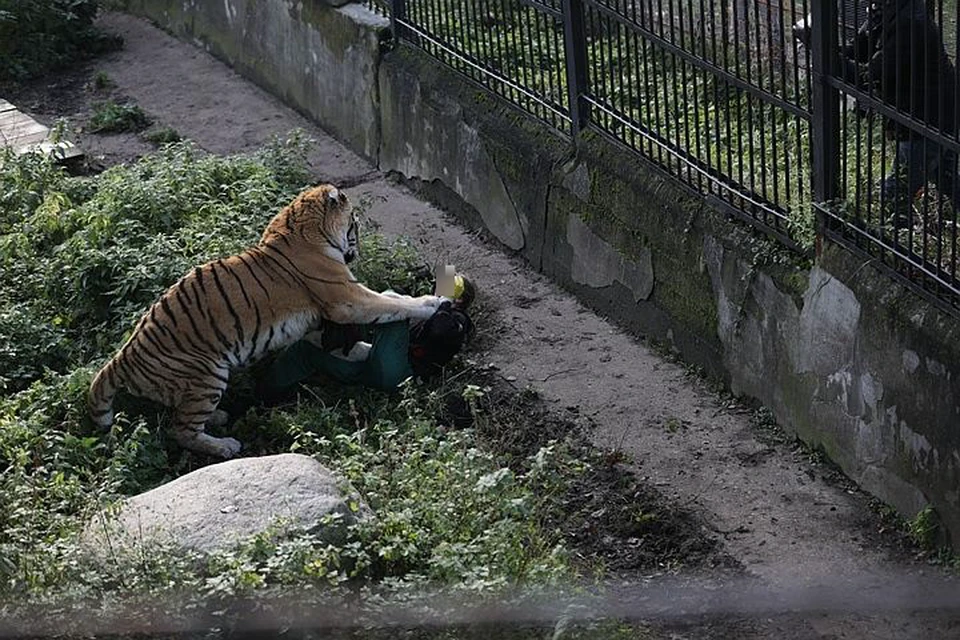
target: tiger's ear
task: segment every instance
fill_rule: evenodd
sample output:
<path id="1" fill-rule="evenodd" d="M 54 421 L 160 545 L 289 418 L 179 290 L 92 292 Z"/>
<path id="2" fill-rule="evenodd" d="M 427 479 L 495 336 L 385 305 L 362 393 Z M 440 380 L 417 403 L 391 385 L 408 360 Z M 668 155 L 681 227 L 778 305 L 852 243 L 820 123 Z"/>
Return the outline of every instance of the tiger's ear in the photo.
<path id="1" fill-rule="evenodd" d="M 340 192 L 336 187 L 332 187 L 327 193 L 328 198 L 333 204 L 337 204 L 340 200 Z"/>

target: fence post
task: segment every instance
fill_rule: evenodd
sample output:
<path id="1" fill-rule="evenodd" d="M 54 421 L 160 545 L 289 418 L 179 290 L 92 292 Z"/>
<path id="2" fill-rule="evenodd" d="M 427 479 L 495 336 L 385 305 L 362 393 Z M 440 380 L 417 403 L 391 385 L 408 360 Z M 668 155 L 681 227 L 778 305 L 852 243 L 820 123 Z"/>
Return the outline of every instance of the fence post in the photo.
<path id="1" fill-rule="evenodd" d="M 837 0 L 811 0 L 811 54 L 812 60 L 811 133 L 812 149 L 813 195 L 816 203 L 827 203 L 839 197 L 840 171 L 840 91 L 830 83 L 831 78 L 837 78 L 839 49 Z M 817 210 L 817 248 L 819 253 L 825 222 L 824 216 Z"/>
<path id="2" fill-rule="evenodd" d="M 391 27 L 394 40 L 397 44 L 401 40 L 403 27 L 401 21 L 406 20 L 407 14 L 407 0 L 390 0 L 391 12 Z"/>
<path id="3" fill-rule="evenodd" d="M 575 139 L 580 131 L 585 128 L 589 120 L 589 106 L 584 97 L 588 90 L 587 57 L 587 43 L 582 0 L 563 0 L 563 12 L 566 70 L 569 106 L 572 126 L 572 133 Z"/>

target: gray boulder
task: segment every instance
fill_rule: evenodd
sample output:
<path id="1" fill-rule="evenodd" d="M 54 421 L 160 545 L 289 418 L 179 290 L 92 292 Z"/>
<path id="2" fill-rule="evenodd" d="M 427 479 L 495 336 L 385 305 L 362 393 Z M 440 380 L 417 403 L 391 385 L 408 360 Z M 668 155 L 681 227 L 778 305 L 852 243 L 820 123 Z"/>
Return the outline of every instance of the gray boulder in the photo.
<path id="1" fill-rule="evenodd" d="M 88 523 L 83 536 L 88 548 L 112 553 L 131 546 L 170 545 L 202 552 L 212 552 L 231 547 L 241 540 L 272 528 L 279 534 L 294 531 L 308 531 L 335 540 L 343 526 L 367 515 L 370 511 L 356 496 L 344 495 L 341 481 L 315 459 L 299 454 L 282 454 L 270 456 L 236 459 L 204 467 L 147 492 L 124 500 L 114 509 L 98 514 Z M 331 522 L 330 514 L 341 514 Z"/>

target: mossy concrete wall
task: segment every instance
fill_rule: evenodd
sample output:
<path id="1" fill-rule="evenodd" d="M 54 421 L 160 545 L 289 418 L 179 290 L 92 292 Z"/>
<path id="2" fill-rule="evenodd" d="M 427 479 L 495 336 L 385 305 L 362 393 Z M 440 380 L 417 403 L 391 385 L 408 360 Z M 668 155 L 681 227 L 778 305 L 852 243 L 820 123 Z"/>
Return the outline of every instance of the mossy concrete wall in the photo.
<path id="1" fill-rule="evenodd" d="M 828 244 L 815 264 L 806 263 L 762 235 L 715 210 L 633 154 L 596 136 L 584 135 L 576 145 L 406 46 L 385 53 L 378 47 L 384 23 L 358 7 L 333 9 L 311 0 L 230 0 L 214 3 L 133 0 L 134 7 L 176 33 L 199 40 L 236 67 L 316 119 L 353 148 L 422 187 L 423 191 L 627 328 L 662 343 L 724 382 L 736 393 L 762 401 L 784 427 L 827 453 L 857 483 L 910 517 L 931 504 L 960 546 L 960 324 L 877 271 L 870 261 Z"/>

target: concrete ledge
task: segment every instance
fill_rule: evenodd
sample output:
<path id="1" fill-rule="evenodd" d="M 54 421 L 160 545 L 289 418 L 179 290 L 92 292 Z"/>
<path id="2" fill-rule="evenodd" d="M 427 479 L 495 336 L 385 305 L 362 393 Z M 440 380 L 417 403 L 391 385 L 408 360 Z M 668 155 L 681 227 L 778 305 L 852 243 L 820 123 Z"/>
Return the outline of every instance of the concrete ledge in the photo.
<path id="1" fill-rule="evenodd" d="M 468 203 L 442 202 L 470 224 L 481 226 L 593 307 L 628 328 L 660 342 L 730 385 L 734 393 L 756 399 L 771 409 L 779 422 L 811 445 L 821 447 L 854 481 L 910 517 L 932 504 L 960 545 L 960 384 L 953 369 L 960 360 L 960 322 L 941 313 L 843 249 L 831 245 L 815 267 L 763 235 L 713 209 L 630 152 L 597 136 L 586 135 L 574 149 L 546 129 L 417 53 L 404 49 L 386 56 L 380 68 L 384 126 L 381 167 L 442 185 Z M 523 236 L 510 236 L 516 214 Z M 473 131 L 465 145 L 464 129 Z"/>

